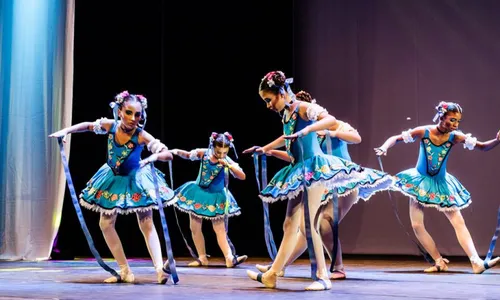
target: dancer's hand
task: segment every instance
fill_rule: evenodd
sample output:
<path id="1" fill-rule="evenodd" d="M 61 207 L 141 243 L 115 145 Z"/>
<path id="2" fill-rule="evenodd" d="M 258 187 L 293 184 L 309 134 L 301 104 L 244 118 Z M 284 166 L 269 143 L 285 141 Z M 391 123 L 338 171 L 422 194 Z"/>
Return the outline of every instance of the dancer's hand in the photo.
<path id="1" fill-rule="evenodd" d="M 377 147 L 379 148 L 374 148 L 374 150 L 377 156 L 382 156 L 382 155 L 386 156 L 387 155 L 387 151 L 386 149 L 382 147 Z"/>
<path id="2" fill-rule="evenodd" d="M 231 168 L 231 166 L 229 162 L 227 160 L 223 159 L 218 159 L 219 164 L 220 164 L 225 167 Z"/>
<path id="3" fill-rule="evenodd" d="M 62 137 L 62 140 L 65 144 L 66 142 L 66 137 L 68 133 L 67 133 L 66 129 L 62 129 L 49 135 L 48 137 L 53 138 L 58 138 Z"/>
<path id="4" fill-rule="evenodd" d="M 246 154 L 250 153 L 251 154 L 255 153 L 255 152 L 259 154 L 264 154 L 264 150 L 263 147 L 257 146 L 252 146 L 252 147 L 247 149 L 242 152 L 242 153 Z"/>
<path id="5" fill-rule="evenodd" d="M 139 165 L 141 168 L 150 163 L 155 162 L 158 158 L 157 154 L 153 154 L 151 155 L 147 158 L 143 160 L 139 161 Z"/>
<path id="6" fill-rule="evenodd" d="M 500 140 L 500 131 L 498 131 L 496 137 L 497 140 Z"/>
<path id="7" fill-rule="evenodd" d="M 310 132 L 308 127 L 306 127 L 301 130 L 293 134 L 289 135 L 285 135 L 284 138 L 287 139 L 291 139 L 293 140 L 306 135 Z"/>

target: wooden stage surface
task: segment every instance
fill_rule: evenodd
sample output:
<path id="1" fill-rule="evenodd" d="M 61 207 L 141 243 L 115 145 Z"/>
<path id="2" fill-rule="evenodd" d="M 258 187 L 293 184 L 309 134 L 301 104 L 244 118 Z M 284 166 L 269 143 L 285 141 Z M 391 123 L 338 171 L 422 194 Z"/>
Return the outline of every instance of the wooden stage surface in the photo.
<path id="1" fill-rule="evenodd" d="M 110 275 L 105 271 L 92 259 L 81 259 L 58 261 L 26 262 L 22 261 L 14 262 L 0 261 L 0 299 L 90 299 L 94 300 L 107 299 L 246 299 L 288 299 L 302 297 L 306 299 L 378 299 L 500 299 L 500 267 L 491 269 L 480 275 L 472 274 L 470 264 L 462 258 L 450 261 L 449 272 L 436 274 L 426 274 L 421 271 L 428 266 L 422 258 L 377 258 L 360 256 L 345 259 L 347 279 L 340 281 L 332 281 L 333 288 L 329 291 L 313 292 L 303 290 L 310 282 L 310 268 L 306 259 L 299 260 L 286 270 L 286 277 L 278 279 L 277 289 L 268 289 L 246 277 L 246 270 L 256 270 L 254 264 L 269 262 L 265 259 L 250 259 L 245 263 L 233 269 L 226 269 L 222 259 L 211 259 L 211 266 L 202 268 L 187 268 L 188 258 L 177 259 L 180 282 L 174 286 L 170 280 L 165 286 L 155 283 L 156 277 L 150 259 L 130 259 L 130 264 L 136 278 L 136 284 L 105 284 L 101 282 Z M 117 263 L 107 260 L 114 269 Z"/>

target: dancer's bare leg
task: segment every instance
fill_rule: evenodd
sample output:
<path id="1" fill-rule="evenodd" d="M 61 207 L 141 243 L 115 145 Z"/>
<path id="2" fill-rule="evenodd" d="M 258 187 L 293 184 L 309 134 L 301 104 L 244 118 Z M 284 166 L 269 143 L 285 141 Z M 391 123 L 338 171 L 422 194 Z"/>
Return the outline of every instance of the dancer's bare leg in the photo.
<path id="1" fill-rule="evenodd" d="M 479 256 L 474 245 L 474 243 L 460 211 L 446 211 L 445 214 L 449 220 L 455 230 L 456 235 L 459 242 L 465 252 L 468 256 L 471 262 L 474 274 L 479 274 L 483 273 L 486 269 L 484 265 L 484 262 Z M 496 257 L 488 262 L 488 267 L 490 268 L 496 265 L 500 261 L 500 257 Z"/>
<path id="2" fill-rule="evenodd" d="M 125 255 L 122 244 L 118 235 L 116 231 L 115 226 L 117 214 L 108 215 L 101 213 L 99 224 L 100 227 L 107 245 L 111 253 L 119 266 L 121 279 L 124 282 L 132 283 L 136 280 L 130 268 Z M 118 282 L 117 278 L 113 276 L 105 280 L 104 282 L 109 283 L 114 283 Z"/>

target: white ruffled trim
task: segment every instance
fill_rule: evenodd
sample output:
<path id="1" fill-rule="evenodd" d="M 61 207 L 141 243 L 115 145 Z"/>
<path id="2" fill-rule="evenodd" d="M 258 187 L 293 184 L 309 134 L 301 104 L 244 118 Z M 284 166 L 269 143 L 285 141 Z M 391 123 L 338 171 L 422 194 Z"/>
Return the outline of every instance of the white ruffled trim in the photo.
<path id="1" fill-rule="evenodd" d="M 465 141 L 463 147 L 464 145 L 464 149 L 473 150 L 475 147 L 477 143 L 477 138 L 471 136 L 471 133 L 469 133 L 465 135 Z"/>
<path id="2" fill-rule="evenodd" d="M 312 182 L 308 188 L 312 188 L 318 185 L 324 185 L 326 190 L 331 190 L 335 188 L 342 187 L 352 182 L 362 179 L 361 173 L 355 170 L 349 174 L 345 173 L 341 173 L 329 179 L 320 179 Z M 279 200 L 290 200 L 296 198 L 304 190 L 304 186 L 302 183 L 297 189 L 293 191 L 289 191 L 287 194 L 276 197 L 259 195 L 262 201 L 269 203 L 273 203 Z M 327 202 L 326 200 L 322 202 Z"/>
<path id="3" fill-rule="evenodd" d="M 358 194 L 358 199 L 353 203 L 356 204 L 360 198 L 366 202 L 367 201 L 373 196 L 377 193 L 392 190 L 392 187 L 396 180 L 393 176 L 387 176 L 389 177 L 384 177 L 383 180 L 378 180 L 373 184 L 368 184 L 357 186 L 353 189 L 350 189 L 340 195 L 338 195 L 339 198 L 346 197 L 350 195 L 355 191 L 359 191 L 359 189 L 366 188 L 375 188 L 381 185 L 389 184 L 386 188 L 380 189 L 374 191 L 367 197 L 363 197 Z M 326 200 L 330 201 L 333 197 L 333 194 L 331 193 L 327 196 Z"/>
<path id="4" fill-rule="evenodd" d="M 103 129 L 101 125 L 103 120 L 104 121 L 108 120 L 109 119 L 102 117 L 104 118 L 96 119 L 96 120 L 93 124 L 93 132 L 96 134 L 106 134 L 107 132 L 107 130 Z"/>
<path id="5" fill-rule="evenodd" d="M 161 143 L 159 139 L 155 139 L 155 140 L 150 141 L 147 146 L 148 151 L 149 151 L 152 153 L 158 153 L 162 151 L 164 149 L 168 150 L 168 148 L 165 144 Z"/>
<path id="6" fill-rule="evenodd" d="M 91 204 L 80 198 L 79 202 L 81 206 L 92 211 L 102 213 L 108 215 L 118 214 L 127 215 L 131 213 L 142 212 L 146 212 L 154 209 L 158 210 L 158 205 L 154 204 L 145 207 L 141 207 L 124 209 L 118 207 L 111 209 L 106 209 L 95 204 Z M 176 196 L 171 199 L 162 203 L 164 207 L 170 206 L 176 203 L 179 200 Z"/>
<path id="7" fill-rule="evenodd" d="M 325 112 L 328 113 L 328 111 L 324 108 L 317 104 L 310 104 L 307 108 L 306 114 L 308 119 L 311 121 L 316 121 L 321 113 Z"/>
<path id="8" fill-rule="evenodd" d="M 412 137 L 411 132 L 411 131 L 409 128 L 407 131 L 403 131 L 401 134 L 401 135 L 403 139 L 404 143 L 412 143 L 416 140 Z"/>
<path id="9" fill-rule="evenodd" d="M 194 212 L 190 210 L 187 210 L 178 206 L 179 205 L 174 205 L 174 207 L 180 211 L 188 214 L 192 216 L 208 220 L 216 220 L 223 219 L 226 215 L 226 214 L 219 215 L 212 217 L 205 216 L 199 215 Z M 228 217 L 232 217 L 241 215 L 241 209 L 236 212 L 231 214 L 227 214 Z"/>
<path id="10" fill-rule="evenodd" d="M 191 161 L 200 160 L 199 156 L 198 155 L 198 149 L 194 149 L 189 152 L 189 158 Z"/>
<path id="11" fill-rule="evenodd" d="M 392 186 L 391 190 L 399 192 L 410 198 L 411 200 L 416 202 L 422 206 L 425 207 L 434 208 L 441 212 L 452 211 L 459 211 L 463 209 L 468 207 L 472 202 L 471 198 L 470 200 L 462 206 L 458 207 L 459 206 L 447 207 L 442 207 L 438 205 L 419 202 L 414 195 L 408 193 L 403 190 L 400 189 L 395 186 Z"/>

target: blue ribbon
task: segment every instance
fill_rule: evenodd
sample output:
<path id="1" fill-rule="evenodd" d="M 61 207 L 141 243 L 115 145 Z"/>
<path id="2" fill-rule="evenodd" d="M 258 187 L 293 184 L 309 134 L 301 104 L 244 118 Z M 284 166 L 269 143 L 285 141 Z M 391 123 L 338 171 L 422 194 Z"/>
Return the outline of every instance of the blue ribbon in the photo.
<path id="1" fill-rule="evenodd" d="M 333 203 L 332 207 L 333 211 L 333 219 L 330 225 L 332 227 L 333 241 L 333 247 L 331 257 L 331 261 L 330 272 L 334 272 L 338 249 L 339 239 L 339 216 L 338 201 L 338 197 L 337 190 L 334 190 L 332 199 Z M 327 144 L 326 146 L 328 155 L 333 155 L 332 144 L 331 138 L 329 130 L 325 130 L 325 141 Z"/>
<path id="2" fill-rule="evenodd" d="M 485 269 L 489 269 L 490 268 L 488 264 L 488 263 L 491 259 L 493 255 L 496 244 L 497 239 L 500 232 L 500 207 L 499 207 L 497 219 L 497 226 L 494 234 L 490 243 L 489 249 L 486 256 L 484 261 L 484 265 Z"/>
<path id="3" fill-rule="evenodd" d="M 391 191 L 387 190 L 392 207 L 397 220 L 402 229 L 403 229 L 410 240 L 415 244 L 419 251 L 424 257 L 426 261 L 433 265 L 435 264 L 434 260 L 426 250 L 421 246 L 419 242 L 414 240 L 408 232 L 402 222 L 399 216 L 398 210 L 392 197 Z M 383 167 L 382 160 L 380 156 L 377 156 L 377 157 L 381 171 L 385 172 Z"/>
<path id="4" fill-rule="evenodd" d="M 112 275 L 116 277 L 118 282 L 121 282 L 121 276 L 113 269 L 106 264 L 103 260 L 95 247 L 93 240 L 87 227 L 85 220 L 83 216 L 82 211 L 77 198 L 74 186 L 70 172 L 68 162 L 64 150 L 63 142 L 62 137 L 58 137 L 58 142 L 61 156 L 66 178 L 72 201 L 74 207 L 79 221 L 90 249 L 92 253 L 101 267 Z"/>
<path id="5" fill-rule="evenodd" d="M 302 180 L 303 186 L 302 201 L 304 209 L 305 227 L 306 233 L 306 237 L 311 265 L 311 277 L 314 281 L 318 281 L 317 272 L 317 261 L 314 250 L 314 243 L 312 239 L 312 234 L 311 221 L 309 207 L 308 203 L 309 203 L 307 188 L 307 182 L 305 178 L 306 172 L 305 164 L 302 164 L 302 168 L 303 172 Z M 303 146 L 302 142 L 300 138 L 298 138 L 297 141 L 299 145 L 300 149 L 300 154 L 303 158 L 304 149 L 303 151 Z"/>
<path id="6" fill-rule="evenodd" d="M 200 263 L 201 266 L 201 262 L 198 257 L 198 256 L 191 246 L 189 244 L 182 230 L 182 228 L 180 225 L 176 209 L 174 209 L 174 214 L 176 219 L 176 223 L 180 233 L 189 252 L 193 259 L 194 259 Z M 172 174 L 170 174 L 171 180 L 172 189 L 173 189 L 173 185 Z M 201 174 L 202 167 L 200 162 L 199 174 Z M 172 170 L 171 165 L 171 161 L 169 161 L 170 172 Z"/>
<path id="7" fill-rule="evenodd" d="M 229 189 L 228 191 L 229 179 L 229 169 L 226 165 L 224 168 L 224 176 L 225 186 L 224 188 L 226 197 L 224 221 L 225 228 L 227 241 L 230 247 L 231 251 L 233 255 L 233 264 L 236 265 L 238 264 L 236 252 L 235 248 L 229 237 L 228 232 L 228 218 L 230 202 Z"/>
<path id="8" fill-rule="evenodd" d="M 162 201 L 160 194 L 157 176 L 156 170 L 153 163 L 151 163 L 151 170 L 155 187 L 155 191 L 158 208 L 160 214 L 163 231 L 166 247 L 166 251 L 167 257 L 169 264 L 169 270 L 173 280 L 176 285 L 179 280 L 175 265 L 175 262 L 173 258 L 173 253 L 167 224 Z M 166 271 L 168 270 L 163 269 Z"/>
<path id="9" fill-rule="evenodd" d="M 269 207 L 269 203 L 262 201 L 263 206 L 264 220 L 264 233 L 267 250 L 270 257 L 273 260 L 273 262 L 277 254 L 277 250 L 272 231 L 270 224 Z M 261 180 L 259 180 L 259 153 L 253 153 L 255 175 L 259 192 L 267 186 L 267 158 L 265 155 L 261 155 Z"/>

